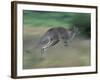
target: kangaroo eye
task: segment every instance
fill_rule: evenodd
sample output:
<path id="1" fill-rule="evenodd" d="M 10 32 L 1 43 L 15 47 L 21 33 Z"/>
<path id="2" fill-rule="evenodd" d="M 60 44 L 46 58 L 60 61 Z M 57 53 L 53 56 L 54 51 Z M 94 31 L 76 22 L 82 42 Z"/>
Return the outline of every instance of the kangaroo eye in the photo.
<path id="1" fill-rule="evenodd" d="M 50 39 L 53 40 L 53 38 Z"/>
<path id="2" fill-rule="evenodd" d="M 64 39 L 64 37 L 61 38 Z"/>

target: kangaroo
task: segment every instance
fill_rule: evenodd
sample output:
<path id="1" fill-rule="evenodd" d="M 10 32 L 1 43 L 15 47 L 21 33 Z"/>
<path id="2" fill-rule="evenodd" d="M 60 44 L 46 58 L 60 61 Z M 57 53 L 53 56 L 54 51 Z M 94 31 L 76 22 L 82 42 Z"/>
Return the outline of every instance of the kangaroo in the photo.
<path id="1" fill-rule="evenodd" d="M 38 44 L 37 43 L 37 47 L 41 49 L 41 54 L 42 54 L 50 47 L 54 46 L 55 45 L 60 41 L 62 41 L 64 44 L 64 46 L 68 46 L 68 45 L 74 38 L 78 32 L 78 28 L 74 27 L 70 29 L 67 29 L 63 27 L 57 27 L 55 28 L 50 28 L 41 38 Z"/>

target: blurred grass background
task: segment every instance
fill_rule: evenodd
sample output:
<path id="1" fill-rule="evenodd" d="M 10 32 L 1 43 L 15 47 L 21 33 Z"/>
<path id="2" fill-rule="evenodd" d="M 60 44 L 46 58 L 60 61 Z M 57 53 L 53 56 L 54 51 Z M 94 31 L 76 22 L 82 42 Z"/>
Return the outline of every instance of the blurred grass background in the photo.
<path id="1" fill-rule="evenodd" d="M 53 12 L 43 11 L 39 11 L 23 10 L 23 27 L 24 31 L 23 38 L 23 48 L 24 46 L 23 53 L 23 69 L 43 68 L 61 67 L 67 67 L 84 66 L 89 66 L 91 64 L 90 57 L 90 16 L 92 16 L 88 13 L 80 13 L 62 12 Z M 36 45 L 43 34 L 49 29 L 55 27 L 59 27 L 57 26 L 66 27 L 64 28 L 69 28 L 73 26 L 77 26 L 79 29 L 81 33 L 79 34 L 81 35 L 77 37 L 79 38 L 74 39 L 72 43 L 70 43 L 70 45 L 66 47 L 61 43 L 59 43 L 53 47 L 48 49 L 44 57 L 42 56 L 41 55 L 40 49 L 35 48 Z"/>

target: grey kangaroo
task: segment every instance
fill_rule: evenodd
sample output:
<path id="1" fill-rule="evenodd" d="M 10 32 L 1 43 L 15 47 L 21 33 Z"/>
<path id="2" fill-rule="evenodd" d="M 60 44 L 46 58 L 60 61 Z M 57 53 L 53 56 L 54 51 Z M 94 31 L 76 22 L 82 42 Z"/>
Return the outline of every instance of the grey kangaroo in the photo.
<path id="1" fill-rule="evenodd" d="M 70 29 L 68 29 L 61 27 L 57 27 L 55 28 L 50 28 L 41 38 L 38 44 L 37 43 L 37 47 L 41 49 L 41 54 L 42 54 L 50 47 L 54 46 L 55 45 L 60 41 L 62 41 L 64 44 L 64 46 L 69 46 L 67 45 L 71 42 L 78 32 L 78 28 L 74 27 Z"/>

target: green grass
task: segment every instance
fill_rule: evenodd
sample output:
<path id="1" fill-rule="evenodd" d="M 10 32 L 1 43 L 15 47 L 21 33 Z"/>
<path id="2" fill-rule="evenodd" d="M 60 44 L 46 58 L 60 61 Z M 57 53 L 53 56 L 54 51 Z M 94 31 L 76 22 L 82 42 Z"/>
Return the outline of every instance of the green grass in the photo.
<path id="1" fill-rule="evenodd" d="M 36 11 L 30 11 L 24 10 L 23 13 L 23 18 L 25 27 L 26 26 L 30 26 L 33 27 L 31 26 L 38 27 L 42 27 L 40 26 L 44 27 L 57 26 L 66 26 L 64 27 L 71 25 L 69 24 L 71 17 L 69 16 L 73 13 L 58 12 L 50 12 Z"/>

